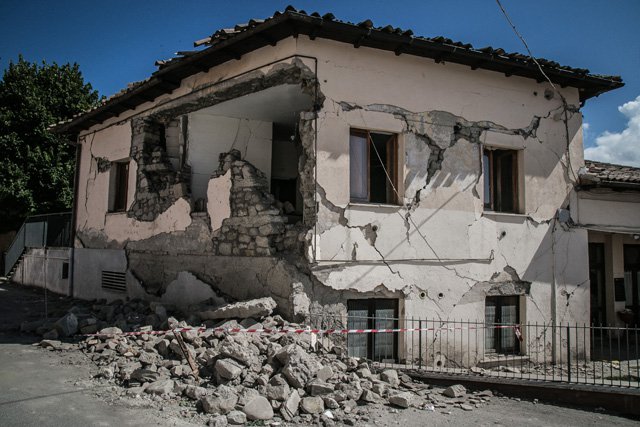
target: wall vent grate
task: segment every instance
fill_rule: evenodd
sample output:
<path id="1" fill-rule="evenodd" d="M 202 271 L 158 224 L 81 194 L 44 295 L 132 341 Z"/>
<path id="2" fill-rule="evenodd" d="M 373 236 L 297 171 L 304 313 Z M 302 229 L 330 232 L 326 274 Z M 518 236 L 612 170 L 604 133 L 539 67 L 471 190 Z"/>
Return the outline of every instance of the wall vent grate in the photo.
<path id="1" fill-rule="evenodd" d="M 126 293 L 126 272 L 103 271 L 102 272 L 102 289 L 113 292 Z"/>

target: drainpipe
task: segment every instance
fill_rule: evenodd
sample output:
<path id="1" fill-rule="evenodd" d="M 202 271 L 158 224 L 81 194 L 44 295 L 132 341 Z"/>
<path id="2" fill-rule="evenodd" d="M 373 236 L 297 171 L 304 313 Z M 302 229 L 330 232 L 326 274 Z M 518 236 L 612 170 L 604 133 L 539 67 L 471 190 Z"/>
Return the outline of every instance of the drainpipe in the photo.
<path id="1" fill-rule="evenodd" d="M 552 360 L 555 365 L 557 352 L 557 339 L 556 335 L 557 331 L 557 294 L 556 271 L 555 235 L 556 218 L 555 216 L 551 224 L 551 238 L 552 264 L 551 297 L 551 312 L 552 334 Z"/>
<path id="2" fill-rule="evenodd" d="M 78 190 L 79 176 L 80 162 L 82 147 L 79 141 L 79 135 L 78 140 L 73 144 L 76 146 L 75 163 L 74 183 L 72 209 L 72 215 L 70 228 L 70 232 L 69 271 L 69 275 L 68 279 L 69 283 L 69 296 L 74 297 L 74 256 L 77 215 L 78 201 Z"/>

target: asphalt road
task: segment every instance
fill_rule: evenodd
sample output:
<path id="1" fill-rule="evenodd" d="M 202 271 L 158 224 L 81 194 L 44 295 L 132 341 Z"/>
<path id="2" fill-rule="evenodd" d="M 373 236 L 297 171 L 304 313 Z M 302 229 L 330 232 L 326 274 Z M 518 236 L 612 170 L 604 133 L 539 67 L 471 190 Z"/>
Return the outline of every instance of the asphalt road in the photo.
<path id="1" fill-rule="evenodd" d="M 62 426 L 66 427 L 107 426 L 147 426 L 151 425 L 186 426 L 194 425 L 175 418 L 167 418 L 161 411 L 115 404 L 109 399 L 105 399 L 111 386 L 101 386 L 90 380 L 98 369 L 81 351 L 53 352 L 31 345 L 40 340 L 36 337 L 19 334 L 19 326 L 22 321 L 43 318 L 45 311 L 45 294 L 41 289 L 34 289 L 2 284 L 0 288 L 0 426 Z M 73 303 L 48 292 L 47 307 L 50 317 L 69 307 Z"/>
<path id="2" fill-rule="evenodd" d="M 92 363 L 82 355 L 83 360 L 72 355 L 50 352 L 26 343 L 1 343 L 0 348 L 0 425 L 7 426 L 138 426 L 158 425 L 190 426 L 191 424 L 174 419 L 164 419 L 159 411 L 150 411 L 143 408 L 129 408 L 110 404 L 96 394 L 105 391 L 88 379 L 92 376 L 86 365 Z"/>

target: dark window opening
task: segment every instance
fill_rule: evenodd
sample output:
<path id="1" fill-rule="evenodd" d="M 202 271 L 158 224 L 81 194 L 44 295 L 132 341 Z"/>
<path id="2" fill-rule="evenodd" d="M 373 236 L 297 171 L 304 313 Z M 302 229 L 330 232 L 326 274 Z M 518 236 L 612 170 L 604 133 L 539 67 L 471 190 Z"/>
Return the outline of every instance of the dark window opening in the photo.
<path id="1" fill-rule="evenodd" d="M 520 342 L 515 333 L 514 328 L 498 328 L 495 326 L 512 326 L 520 323 L 519 316 L 519 296 L 490 296 L 486 297 L 485 308 L 485 353 L 508 354 L 519 354 L 520 348 Z"/>
<path id="2" fill-rule="evenodd" d="M 164 124 L 160 123 L 158 125 L 158 141 L 159 145 L 166 154 L 167 151 L 167 146 L 166 129 Z"/>
<path id="3" fill-rule="evenodd" d="M 592 325 L 601 325 L 606 323 L 605 283 L 605 268 L 604 243 L 589 243 L 588 249 L 589 251 L 589 268 L 590 290 L 590 320 Z"/>
<path id="4" fill-rule="evenodd" d="M 517 150 L 484 149 L 483 156 L 484 194 L 484 208 L 491 211 L 509 213 L 519 213 L 518 198 L 518 181 Z"/>
<path id="5" fill-rule="evenodd" d="M 67 262 L 63 262 L 62 267 L 62 279 L 68 279 L 69 277 L 69 263 Z"/>
<path id="6" fill-rule="evenodd" d="M 397 160 L 397 138 L 395 134 L 374 133 L 369 131 L 352 129 L 350 136 L 350 198 L 352 202 L 394 204 L 398 203 L 397 190 L 397 177 L 398 173 Z"/>
<path id="7" fill-rule="evenodd" d="M 298 167 L 299 159 L 302 154 L 302 147 L 294 125 L 290 125 L 278 123 L 274 123 L 273 126 L 270 192 L 279 203 L 283 214 L 287 216 L 290 223 L 294 223 L 302 220 L 302 215 L 303 205 L 302 196 L 299 190 L 299 174 Z"/>
<path id="8" fill-rule="evenodd" d="M 122 212 L 126 211 L 127 205 L 128 180 L 129 174 L 129 161 L 124 162 L 113 162 L 111 170 L 111 191 L 109 212 Z"/>
<path id="9" fill-rule="evenodd" d="M 398 328 L 398 299 L 364 299 L 362 300 L 348 300 L 348 329 L 393 329 Z M 359 357 L 377 361 L 397 361 L 398 333 L 363 333 L 361 334 L 348 334 L 347 339 L 348 355 L 354 357 Z"/>

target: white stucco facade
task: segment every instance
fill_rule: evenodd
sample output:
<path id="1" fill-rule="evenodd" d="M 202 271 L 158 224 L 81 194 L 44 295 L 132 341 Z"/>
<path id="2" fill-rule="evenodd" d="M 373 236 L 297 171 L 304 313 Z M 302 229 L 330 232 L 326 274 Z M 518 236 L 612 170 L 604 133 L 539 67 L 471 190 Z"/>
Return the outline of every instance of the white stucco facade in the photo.
<path id="1" fill-rule="evenodd" d="M 171 293 L 188 293 L 192 283 L 194 295 L 211 296 L 204 284 L 233 299 L 273 295 L 283 314 L 298 316 L 294 295 L 303 291 L 310 298 L 312 312 L 346 317 L 350 300 L 395 299 L 398 318 L 486 321 L 487 298 L 515 297 L 517 302 L 517 323 L 589 323 L 588 229 L 574 226 L 596 215 L 586 199 L 578 199 L 574 189 L 583 158 L 579 89 L 570 86 L 553 88 L 548 82 L 434 59 L 300 35 L 258 49 L 181 80 L 179 87 L 80 132 L 77 142 L 81 145 L 76 204 L 76 262 L 86 264 L 73 270 L 76 296 L 116 298 L 122 296 L 100 287 L 98 271 L 115 268 L 126 274 L 126 295 L 166 300 Z M 355 130 L 393 137 L 385 172 L 394 194 L 390 203 L 353 202 L 350 189 L 353 160 L 350 156 L 350 136 Z M 510 170 L 515 212 L 498 212 L 486 206 L 488 182 L 482 156 L 490 150 L 509 153 L 514 159 Z M 114 191 L 109 164 L 128 160 L 127 210 L 109 213 L 109 193 Z M 528 347 L 547 346 L 537 337 L 526 337 Z M 156 129 L 180 122 L 171 134 Z M 182 303 L 197 304 L 196 296 L 181 299 Z"/>

